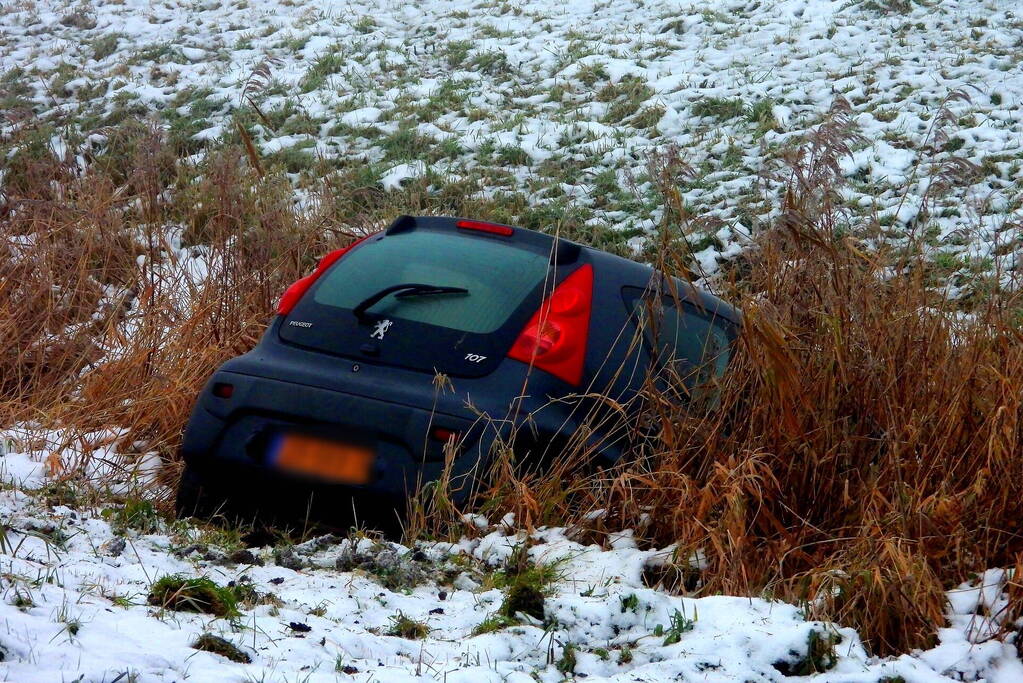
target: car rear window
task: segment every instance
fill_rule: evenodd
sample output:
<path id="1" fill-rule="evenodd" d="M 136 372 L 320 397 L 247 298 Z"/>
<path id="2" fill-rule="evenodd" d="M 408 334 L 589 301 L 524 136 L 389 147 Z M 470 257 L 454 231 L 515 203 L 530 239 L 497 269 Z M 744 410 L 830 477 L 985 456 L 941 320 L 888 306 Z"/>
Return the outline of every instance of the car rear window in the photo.
<path id="1" fill-rule="evenodd" d="M 350 252 L 318 282 L 313 294 L 316 303 L 342 309 L 354 309 L 358 304 L 386 287 L 406 283 L 465 288 L 468 294 L 431 295 L 402 298 L 387 296 L 372 307 L 370 312 L 392 319 L 418 322 L 458 331 L 479 334 L 492 333 L 502 326 L 548 273 L 549 255 L 511 246 L 496 240 L 423 230 L 388 236 L 382 240 L 370 242 Z"/>

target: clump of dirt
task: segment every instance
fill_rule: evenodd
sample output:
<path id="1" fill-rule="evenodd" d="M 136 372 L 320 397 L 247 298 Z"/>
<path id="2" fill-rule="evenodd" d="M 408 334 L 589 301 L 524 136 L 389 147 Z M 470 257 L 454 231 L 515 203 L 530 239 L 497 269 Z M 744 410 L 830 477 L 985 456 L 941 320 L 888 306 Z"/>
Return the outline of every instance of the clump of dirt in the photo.
<path id="1" fill-rule="evenodd" d="M 542 621 L 544 617 L 544 609 L 545 599 L 543 593 L 529 581 L 521 580 L 515 580 L 509 587 L 501 607 L 501 613 L 511 619 L 521 612 Z"/>
<path id="2" fill-rule="evenodd" d="M 199 650 L 213 653 L 225 657 L 230 660 L 239 663 L 251 663 L 251 656 L 224 638 L 208 633 L 204 633 L 190 646 L 193 648 Z"/>
<path id="3" fill-rule="evenodd" d="M 381 544 L 375 546 L 368 551 L 360 551 L 354 544 L 345 548 L 336 561 L 336 568 L 341 571 L 361 570 L 377 578 L 383 586 L 393 591 L 410 589 L 427 581 L 430 577 L 426 557 L 421 553 L 401 553 L 393 547 Z"/>

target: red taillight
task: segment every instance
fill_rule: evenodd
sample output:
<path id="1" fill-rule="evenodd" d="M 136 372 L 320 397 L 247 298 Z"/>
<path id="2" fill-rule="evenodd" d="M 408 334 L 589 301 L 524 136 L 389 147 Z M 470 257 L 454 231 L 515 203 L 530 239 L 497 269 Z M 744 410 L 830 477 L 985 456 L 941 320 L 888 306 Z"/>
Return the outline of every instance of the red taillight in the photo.
<path id="1" fill-rule="evenodd" d="M 316 269 L 313 273 L 294 282 L 285 292 L 280 299 L 277 312 L 281 315 L 285 315 L 289 313 L 317 279 L 331 266 L 347 252 L 370 236 L 365 236 L 355 241 L 347 247 L 330 252 L 321 259 Z"/>
<path id="2" fill-rule="evenodd" d="M 226 399 L 230 398 L 233 394 L 234 388 L 232 384 L 226 383 L 218 382 L 214 384 L 212 391 L 213 395 L 219 398 Z"/>
<path id="3" fill-rule="evenodd" d="M 477 231 L 502 236 L 512 236 L 514 233 L 514 229 L 508 226 L 484 222 L 465 220 L 459 220 L 456 224 L 457 228 L 461 229 Z"/>
<path id="4" fill-rule="evenodd" d="M 277 312 L 281 315 L 286 315 L 290 312 L 316 279 L 315 273 L 302 278 L 292 284 L 285 292 L 280 299 Z"/>
<path id="5" fill-rule="evenodd" d="M 589 323 L 592 305 L 593 269 L 589 264 L 583 266 L 566 278 L 543 303 L 524 328 L 509 352 L 508 357 L 533 365 L 575 386 L 581 382 L 586 353 Z"/>

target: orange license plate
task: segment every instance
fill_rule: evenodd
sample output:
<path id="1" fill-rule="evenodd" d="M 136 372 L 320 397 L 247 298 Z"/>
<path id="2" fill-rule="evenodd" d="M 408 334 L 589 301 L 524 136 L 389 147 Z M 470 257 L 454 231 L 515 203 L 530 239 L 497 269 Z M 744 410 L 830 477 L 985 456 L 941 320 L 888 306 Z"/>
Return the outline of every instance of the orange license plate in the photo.
<path id="1" fill-rule="evenodd" d="M 369 482 L 375 453 L 368 447 L 323 440 L 300 434 L 289 434 L 280 436 L 272 457 L 273 462 L 281 469 L 300 474 L 343 483 L 356 484 L 365 484 Z"/>

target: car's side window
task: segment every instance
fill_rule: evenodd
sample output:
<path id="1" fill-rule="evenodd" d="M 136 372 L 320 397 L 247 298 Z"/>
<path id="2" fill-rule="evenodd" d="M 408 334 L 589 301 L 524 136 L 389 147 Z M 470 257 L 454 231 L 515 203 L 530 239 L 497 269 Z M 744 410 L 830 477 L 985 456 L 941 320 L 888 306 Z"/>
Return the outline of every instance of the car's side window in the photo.
<path id="1" fill-rule="evenodd" d="M 711 385 L 723 374 L 729 363 L 734 332 L 729 322 L 686 301 L 678 301 L 671 297 L 652 297 L 648 295 L 633 297 L 633 311 L 642 330 L 652 357 L 655 370 L 666 379 L 679 379 L 688 391 Z"/>
<path id="2" fill-rule="evenodd" d="M 683 303 L 680 308 L 675 302 L 665 302 L 662 306 L 662 315 L 659 334 L 655 342 L 659 359 L 666 363 L 682 363 L 689 368 L 699 368 L 708 379 L 722 375 L 728 363 L 729 341 L 725 329 L 720 325 L 715 325 L 708 313 L 700 314 Z"/>

